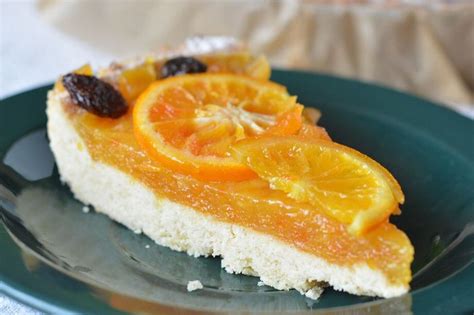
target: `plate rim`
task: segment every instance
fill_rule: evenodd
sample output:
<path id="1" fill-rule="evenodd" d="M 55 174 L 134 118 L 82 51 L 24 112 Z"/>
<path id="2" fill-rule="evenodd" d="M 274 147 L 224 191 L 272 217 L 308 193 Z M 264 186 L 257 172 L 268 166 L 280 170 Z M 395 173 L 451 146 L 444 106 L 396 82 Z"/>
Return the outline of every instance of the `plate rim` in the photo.
<path id="1" fill-rule="evenodd" d="M 427 108 L 433 110 L 439 111 L 440 115 L 444 114 L 474 126 L 474 120 L 462 115 L 458 112 L 451 109 L 441 104 L 398 90 L 382 85 L 349 79 L 321 73 L 317 73 L 309 71 L 274 69 L 274 75 L 279 76 L 291 75 L 316 76 L 323 80 L 334 80 L 346 84 L 364 86 L 364 88 L 375 89 L 403 97 L 411 98 L 414 102 L 419 103 L 420 107 Z M 15 283 L 6 281 L 2 270 L 0 270 L 0 292 L 30 306 L 46 311 L 50 311 L 58 310 L 58 304 L 40 299 L 32 292 L 24 293 Z M 470 278 L 474 279 L 474 267 L 471 260 L 471 262 L 455 273 L 444 279 L 436 282 L 420 289 L 412 293 L 407 294 L 411 296 L 418 295 L 437 288 L 439 289 L 444 283 L 461 274 L 470 274 Z M 4 97 L 0 101 L 0 112 L 3 105 L 16 99 L 21 96 L 46 91 L 50 89 L 53 84 L 45 84 Z M 371 306 L 375 304 L 383 303 L 392 299 L 384 299 L 352 305 L 310 310 L 310 312 L 327 311 L 344 311 L 362 306 Z M 5 229 L 3 217 L 0 230 Z M 59 307 L 60 312 L 72 310 Z M 461 152 L 464 156 L 470 152 Z M 31 126 L 30 131 L 37 127 Z M 118 310 L 110 309 L 116 312 Z"/>

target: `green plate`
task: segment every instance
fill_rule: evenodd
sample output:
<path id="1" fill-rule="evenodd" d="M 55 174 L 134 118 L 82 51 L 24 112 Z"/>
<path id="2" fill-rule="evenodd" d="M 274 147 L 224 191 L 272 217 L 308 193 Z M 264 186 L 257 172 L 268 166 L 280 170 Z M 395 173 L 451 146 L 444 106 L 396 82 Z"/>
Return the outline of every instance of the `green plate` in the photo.
<path id="1" fill-rule="evenodd" d="M 412 240 L 416 253 L 412 267 L 414 274 L 411 292 L 399 298 L 381 299 L 353 296 L 328 289 L 316 303 L 293 291 L 281 292 L 265 286 L 258 287 L 256 278 L 225 273 L 220 267 L 219 259 L 191 257 L 154 244 L 145 236 L 137 235 L 102 215 L 92 212 L 85 215 L 81 210 L 83 205 L 74 199 L 66 186 L 61 185 L 45 132 L 45 102 L 48 85 L 1 100 L 0 108 L 0 213 L 3 224 L 0 228 L 0 289 L 7 295 L 44 311 L 54 313 L 63 312 L 113 314 L 136 312 L 169 314 L 174 313 L 244 312 L 301 313 L 324 311 L 336 314 L 361 313 L 422 313 L 437 314 L 473 312 L 474 306 L 474 222 L 474 122 L 436 104 L 389 89 L 328 76 L 289 71 L 275 71 L 273 79 L 286 85 L 292 94 L 298 95 L 300 103 L 318 108 L 324 113 L 321 123 L 336 141 L 354 147 L 372 157 L 388 168 L 401 183 L 407 199 L 402 215 L 392 219 Z M 204 289 L 190 293 L 186 291 L 187 281 L 198 279 L 204 284 Z"/>

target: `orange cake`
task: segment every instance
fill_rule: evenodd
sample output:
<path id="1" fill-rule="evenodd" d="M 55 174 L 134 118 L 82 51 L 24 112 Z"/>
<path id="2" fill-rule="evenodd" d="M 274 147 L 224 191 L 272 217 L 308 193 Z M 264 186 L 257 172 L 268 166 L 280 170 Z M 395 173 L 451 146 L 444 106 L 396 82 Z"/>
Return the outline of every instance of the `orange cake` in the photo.
<path id="1" fill-rule="evenodd" d="M 324 284 L 353 294 L 386 297 L 398 296 L 409 290 L 413 249 L 406 235 L 388 221 L 391 214 L 400 214 L 399 205 L 405 200 L 400 187 L 390 173 L 376 162 L 361 153 L 332 141 L 324 129 L 315 124 L 320 114 L 316 110 L 304 107 L 279 84 L 269 81 L 270 68 L 264 56 L 252 56 L 239 42 L 216 43 L 203 41 L 129 62 L 115 64 L 94 74 L 88 65 L 60 78 L 48 96 L 48 134 L 62 180 L 69 185 L 76 198 L 137 232 L 142 232 L 161 245 L 196 256 L 221 256 L 223 268 L 229 272 L 257 276 L 266 284 L 280 290 L 295 289 L 311 298 L 317 298 Z"/>

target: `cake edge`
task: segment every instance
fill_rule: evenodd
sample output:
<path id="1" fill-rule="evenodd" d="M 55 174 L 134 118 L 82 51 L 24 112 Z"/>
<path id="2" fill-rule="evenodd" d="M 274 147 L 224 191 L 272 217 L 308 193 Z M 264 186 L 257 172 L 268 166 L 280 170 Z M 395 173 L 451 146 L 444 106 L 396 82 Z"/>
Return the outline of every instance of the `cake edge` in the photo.
<path id="1" fill-rule="evenodd" d="M 48 117 L 47 130 L 51 146 L 62 181 L 68 184 L 75 197 L 87 205 L 92 205 L 98 213 L 103 213 L 137 233 L 142 232 L 158 244 L 194 256 L 222 256 L 221 266 L 229 273 L 240 273 L 259 277 L 263 283 L 279 290 L 295 289 L 310 298 L 317 299 L 323 290 L 320 282 L 326 282 L 336 290 L 359 295 L 378 296 L 387 298 L 401 295 L 408 291 L 408 286 L 392 285 L 384 274 L 364 264 L 349 267 L 329 263 L 323 259 L 299 250 L 275 238 L 238 225 L 219 221 L 197 211 L 164 198 L 160 199 L 148 188 L 125 173 L 111 166 L 92 159 L 85 144 L 69 120 L 60 93 L 52 89 L 48 94 L 46 113 Z"/>

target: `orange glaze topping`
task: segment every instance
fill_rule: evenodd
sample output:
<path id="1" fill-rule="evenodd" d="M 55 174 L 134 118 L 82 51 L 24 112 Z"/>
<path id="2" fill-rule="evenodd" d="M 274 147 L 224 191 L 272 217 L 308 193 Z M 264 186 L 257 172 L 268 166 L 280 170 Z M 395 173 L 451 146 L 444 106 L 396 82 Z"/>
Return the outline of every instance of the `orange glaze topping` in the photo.
<path id="1" fill-rule="evenodd" d="M 323 258 L 329 262 L 348 267 L 359 264 L 365 264 L 384 273 L 393 285 L 407 286 L 411 278 L 410 264 L 413 258 L 413 248 L 407 236 L 387 221 L 360 236 L 354 236 L 348 232 L 345 225 L 329 217 L 308 204 L 291 199 L 283 192 L 271 189 L 266 181 L 258 178 L 235 182 L 203 181 L 188 175 L 181 174 L 162 166 L 155 160 L 151 159 L 138 143 L 133 132 L 132 110 L 118 119 L 100 118 L 82 110 L 72 110 L 65 110 L 85 143 L 89 152 L 94 160 L 113 166 L 134 178 L 154 191 L 158 198 L 165 198 L 177 203 L 188 206 L 204 214 L 209 215 L 218 220 L 235 224 L 272 236 L 300 250 Z M 74 106 L 69 103 L 63 106 Z"/>

